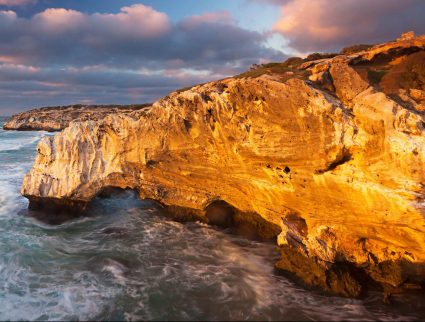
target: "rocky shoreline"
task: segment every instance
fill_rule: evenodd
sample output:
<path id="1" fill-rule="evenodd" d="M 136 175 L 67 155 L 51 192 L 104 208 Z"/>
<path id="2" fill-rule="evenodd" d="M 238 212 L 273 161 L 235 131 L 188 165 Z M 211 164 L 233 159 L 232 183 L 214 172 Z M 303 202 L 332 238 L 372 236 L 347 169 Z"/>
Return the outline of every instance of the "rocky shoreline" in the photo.
<path id="1" fill-rule="evenodd" d="M 69 123 L 73 121 L 89 121 L 87 120 L 99 121 L 108 115 L 118 113 L 131 115 L 133 114 L 137 115 L 137 112 L 151 105 L 150 104 L 130 105 L 88 105 L 78 104 L 77 105 L 50 107 L 44 107 L 23 112 L 12 116 L 10 120 L 2 127 L 6 130 L 29 131 L 44 131 L 53 132 L 60 131 L 69 126 Z"/>
<path id="2" fill-rule="evenodd" d="M 34 166 L 24 179 L 22 194 L 30 200 L 30 206 L 34 208 L 81 210 L 94 198 L 111 187 L 137 190 L 140 198 L 158 200 L 176 219 L 197 220 L 216 225 L 251 231 L 265 238 L 275 238 L 283 256 L 276 266 L 301 278 L 305 283 L 338 295 L 356 297 L 362 295 L 374 283 L 389 293 L 409 289 L 423 290 L 425 283 L 425 134 L 425 69 L 425 36 L 381 44 L 356 53 L 343 54 L 311 61 L 297 60 L 250 74 L 197 86 L 188 90 L 172 93 L 135 115 L 109 114 L 100 120 L 73 122 L 55 137 L 42 139 L 38 146 L 38 154 Z"/>

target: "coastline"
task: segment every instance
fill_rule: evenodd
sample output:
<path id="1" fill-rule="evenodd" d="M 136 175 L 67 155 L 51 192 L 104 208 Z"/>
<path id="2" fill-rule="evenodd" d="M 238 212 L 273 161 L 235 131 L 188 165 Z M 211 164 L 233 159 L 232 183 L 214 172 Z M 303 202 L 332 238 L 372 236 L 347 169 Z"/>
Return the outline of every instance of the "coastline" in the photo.
<path id="1" fill-rule="evenodd" d="M 424 36 L 377 45 L 357 53 L 343 54 L 311 61 L 283 62 L 277 75 L 268 75 L 266 66 L 255 78 L 247 75 L 197 86 L 190 89 L 172 93 L 134 117 L 121 114 L 109 115 L 100 121 L 74 122 L 53 139 L 43 139 L 38 146 L 38 155 L 34 167 L 24 180 L 22 192 L 30 201 L 31 207 L 77 208 L 81 210 L 98 194 L 111 187 L 136 190 L 140 198 L 157 200 L 177 216 L 192 217 L 207 223 L 217 223 L 209 208 L 219 202 L 218 221 L 230 226 L 235 217 L 248 218 L 246 214 L 255 214 L 247 221 L 257 229 L 262 225 L 258 218 L 279 229 L 277 243 L 282 251 L 282 257 L 277 266 L 293 273 L 308 284 L 342 296 L 361 296 L 372 280 L 389 294 L 402 289 L 423 288 L 425 275 L 425 247 L 422 208 L 420 200 L 425 156 L 421 106 L 415 99 L 418 89 L 409 92 L 403 91 L 395 99 L 385 80 L 398 81 L 397 87 L 408 86 L 393 76 L 409 72 L 406 66 L 417 63 L 424 53 Z M 376 70 L 385 68 L 386 75 L 382 80 L 368 77 Z"/>

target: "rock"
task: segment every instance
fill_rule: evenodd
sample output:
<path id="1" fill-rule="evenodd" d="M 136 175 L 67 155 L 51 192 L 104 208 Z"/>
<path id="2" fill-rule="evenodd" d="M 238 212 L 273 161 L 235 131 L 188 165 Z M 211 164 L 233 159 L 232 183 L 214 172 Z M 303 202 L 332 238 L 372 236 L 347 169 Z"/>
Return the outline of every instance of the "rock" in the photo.
<path id="1" fill-rule="evenodd" d="M 35 164 L 24 180 L 21 193 L 28 198 L 32 207 L 69 208 L 83 208 L 96 196 L 109 187 L 135 189 L 141 197 L 159 201 L 174 217 L 226 226 L 245 221 L 264 236 L 276 236 L 282 255 L 277 267 L 290 271 L 309 284 L 343 296 L 358 296 L 373 283 L 395 288 L 407 283 L 419 284 L 425 282 L 425 154 L 424 115 L 416 107 L 414 98 L 408 107 L 397 95 L 383 93 L 380 83 L 372 82 L 368 76 L 377 65 L 390 69 L 415 53 L 424 51 L 425 38 L 419 37 L 412 40 L 382 44 L 349 56 L 341 55 L 303 67 L 310 76 L 321 73 L 318 77 L 309 77 L 297 72 L 289 79 L 278 81 L 270 77 L 238 77 L 196 86 L 190 89 L 172 93 L 134 117 L 120 113 L 110 114 L 98 121 L 73 122 L 55 137 L 42 139 Z M 404 90 L 418 97 L 420 82 L 410 82 L 414 87 Z"/>
<path id="2" fill-rule="evenodd" d="M 397 40 L 397 41 L 401 41 L 410 40 L 414 38 L 415 36 L 415 35 L 414 31 L 408 31 L 410 32 L 406 32 L 401 35 Z"/>
<path id="3" fill-rule="evenodd" d="M 281 259 L 276 263 L 276 267 L 290 272 L 304 281 L 307 285 L 312 286 L 319 287 L 324 290 L 334 294 L 349 297 L 359 297 L 364 290 L 362 285 L 356 278 L 352 266 L 346 265 L 345 264 L 339 265 L 331 263 L 326 263 L 315 257 L 306 256 L 295 247 L 291 246 L 281 247 Z"/>
<path id="4" fill-rule="evenodd" d="M 410 88 L 410 96 L 415 100 L 421 103 L 424 102 L 425 104 L 425 90 L 416 89 L 412 88 L 411 90 Z"/>
<path id="5" fill-rule="evenodd" d="M 37 131 L 42 130 L 51 132 L 60 131 L 67 127 L 71 121 L 78 120 L 100 120 L 109 114 L 119 113 L 128 114 L 133 114 L 137 115 L 137 112 L 150 105 L 146 104 L 144 105 L 77 105 L 53 107 L 46 107 L 28 111 L 14 115 L 3 127 L 5 130 L 32 131 Z"/>
<path id="6" fill-rule="evenodd" d="M 358 95 L 367 89 L 370 85 L 364 80 L 360 76 L 355 70 L 348 65 L 349 61 L 345 58 L 335 59 L 331 65 L 329 69 L 330 75 L 332 79 L 335 88 L 336 94 L 346 106 L 350 106 L 353 99 Z"/>

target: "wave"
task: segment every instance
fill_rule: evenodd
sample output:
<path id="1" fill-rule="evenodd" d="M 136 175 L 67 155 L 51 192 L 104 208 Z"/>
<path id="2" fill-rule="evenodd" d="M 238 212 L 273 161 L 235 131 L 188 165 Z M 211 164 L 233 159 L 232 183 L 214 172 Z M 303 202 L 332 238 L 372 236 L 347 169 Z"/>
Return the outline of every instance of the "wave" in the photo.
<path id="1" fill-rule="evenodd" d="M 12 151 L 16 151 L 28 146 L 35 145 L 33 144 L 37 143 L 45 134 L 41 132 L 36 134 L 32 134 L 32 136 L 24 137 L 19 137 L 9 138 L 2 136 L 0 138 L 0 151 L 3 152 Z"/>
<path id="2" fill-rule="evenodd" d="M 0 216 L 4 214 L 8 214 L 13 206 L 13 202 L 11 202 L 11 199 L 15 197 L 15 195 L 12 190 L 11 187 L 2 185 L 4 186 L 0 186 Z"/>
<path id="3" fill-rule="evenodd" d="M 23 148 L 28 147 L 37 143 L 40 139 L 46 135 L 46 133 L 42 132 L 33 133 L 27 132 L 23 134 L 10 133 L 12 134 L 8 135 L 3 132 L 0 136 L 0 152 L 15 151 L 21 150 Z"/>

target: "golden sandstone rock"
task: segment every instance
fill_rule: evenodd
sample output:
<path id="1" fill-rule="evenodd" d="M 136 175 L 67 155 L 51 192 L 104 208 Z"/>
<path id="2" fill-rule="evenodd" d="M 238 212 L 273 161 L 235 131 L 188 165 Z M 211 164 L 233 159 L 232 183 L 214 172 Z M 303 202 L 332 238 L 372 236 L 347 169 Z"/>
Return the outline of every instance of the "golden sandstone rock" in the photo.
<path id="1" fill-rule="evenodd" d="M 100 121 L 75 122 L 53 138 L 45 138 L 38 144 L 38 156 L 32 169 L 24 179 L 21 193 L 30 200 L 31 207 L 58 208 L 84 208 L 87 203 L 108 187 L 136 189 L 141 197 L 157 200 L 177 218 L 202 221 L 225 226 L 235 225 L 246 231 L 254 231 L 262 237 L 276 237 L 282 256 L 276 266 L 292 272 L 307 283 L 341 295 L 357 296 L 372 282 L 383 285 L 386 290 L 425 281 L 425 167 L 424 113 L 418 106 L 423 100 L 424 83 L 424 36 L 376 46 L 361 52 L 314 61 L 294 69 L 290 79 L 269 76 L 232 78 L 194 87 L 189 90 L 173 93 L 155 103 L 136 118 L 121 114 L 109 115 Z M 403 100 L 397 93 L 402 88 L 408 100 Z"/>

